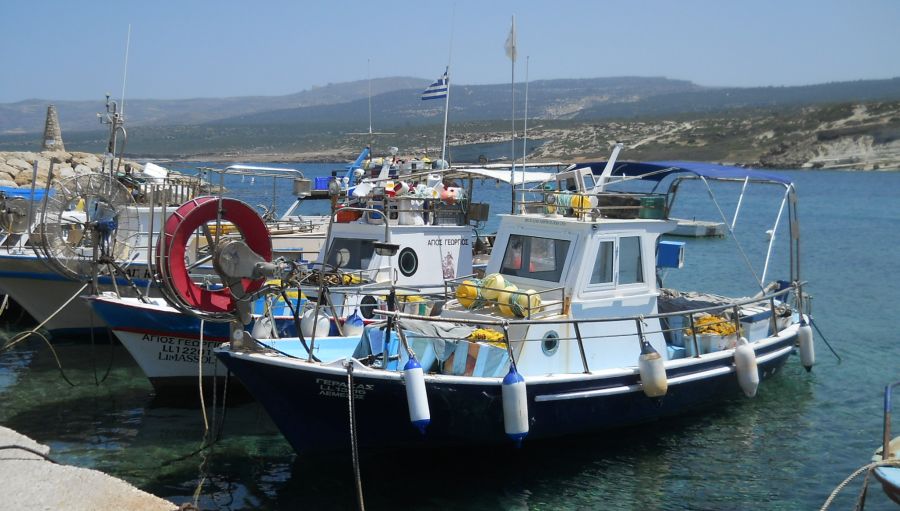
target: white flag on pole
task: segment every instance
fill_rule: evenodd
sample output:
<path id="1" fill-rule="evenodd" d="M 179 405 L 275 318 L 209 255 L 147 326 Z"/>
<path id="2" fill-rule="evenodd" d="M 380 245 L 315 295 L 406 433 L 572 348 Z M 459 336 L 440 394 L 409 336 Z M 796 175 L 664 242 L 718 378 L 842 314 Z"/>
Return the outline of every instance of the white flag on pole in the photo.
<path id="1" fill-rule="evenodd" d="M 516 46 L 516 40 L 515 23 L 513 19 L 510 31 L 505 43 L 505 52 L 507 57 L 514 61 L 516 60 L 517 53 Z"/>

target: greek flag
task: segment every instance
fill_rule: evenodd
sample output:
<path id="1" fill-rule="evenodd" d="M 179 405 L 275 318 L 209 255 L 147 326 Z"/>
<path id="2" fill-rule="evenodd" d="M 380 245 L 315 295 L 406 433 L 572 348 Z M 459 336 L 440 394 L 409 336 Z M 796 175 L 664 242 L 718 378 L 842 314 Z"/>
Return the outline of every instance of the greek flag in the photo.
<path id="1" fill-rule="evenodd" d="M 421 100 L 442 99 L 446 97 L 448 93 L 448 69 L 446 69 L 443 75 L 422 92 Z"/>

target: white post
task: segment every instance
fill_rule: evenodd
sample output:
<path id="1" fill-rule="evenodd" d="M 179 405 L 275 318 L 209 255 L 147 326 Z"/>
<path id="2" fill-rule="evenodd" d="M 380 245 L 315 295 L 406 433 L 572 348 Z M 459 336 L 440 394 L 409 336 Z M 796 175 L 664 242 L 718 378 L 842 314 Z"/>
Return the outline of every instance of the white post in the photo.
<path id="1" fill-rule="evenodd" d="M 447 76 L 446 83 L 447 89 L 445 97 L 445 110 L 443 132 L 441 155 L 441 160 L 446 162 L 445 154 L 446 150 L 448 117 L 449 107 L 450 88 L 449 79 L 449 62 L 447 68 L 445 75 Z"/>
<path id="2" fill-rule="evenodd" d="M 515 141 L 515 96 L 514 92 L 515 74 L 516 46 L 515 17 L 512 16 L 511 30 L 507 40 L 506 49 L 507 55 L 511 60 L 511 96 L 512 110 L 511 133 L 511 166 L 510 173 L 511 195 L 511 213 L 515 213 Z"/>

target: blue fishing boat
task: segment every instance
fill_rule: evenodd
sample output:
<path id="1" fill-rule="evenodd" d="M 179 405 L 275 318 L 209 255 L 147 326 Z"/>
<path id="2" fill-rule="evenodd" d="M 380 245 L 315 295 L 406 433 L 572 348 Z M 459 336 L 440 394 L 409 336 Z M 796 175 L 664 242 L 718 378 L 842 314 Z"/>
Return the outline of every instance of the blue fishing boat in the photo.
<path id="1" fill-rule="evenodd" d="M 739 168 L 686 163 L 630 164 L 606 164 L 597 176 L 588 164 L 560 172 L 515 205 L 517 213 L 502 216 L 484 278 L 466 276 L 444 279 L 446 301 L 438 316 L 398 310 L 391 296 L 377 313 L 385 321 L 367 326 L 352 350 L 344 343 L 327 352 L 328 357 L 313 357 L 294 339 L 256 340 L 239 330 L 230 345 L 216 350 L 216 354 L 265 408 L 297 452 L 344 449 L 498 444 L 594 433 L 680 414 L 737 395 L 755 396 L 760 382 L 777 374 L 793 352 L 799 351 L 802 364 L 809 370 L 816 359 L 800 269 L 796 189 L 782 176 Z M 772 232 L 777 232 L 782 210 L 788 209 L 790 257 L 784 279 L 769 283 L 761 279 L 746 296 L 732 297 L 663 288 L 659 268 L 677 269 L 684 264 L 684 244 L 660 238 L 675 228 L 667 213 L 680 184 L 687 179 L 734 182 L 775 187 L 784 199 Z M 656 184 L 652 192 L 613 192 L 613 186 L 641 178 Z M 397 248 L 384 243 L 385 255 Z"/>

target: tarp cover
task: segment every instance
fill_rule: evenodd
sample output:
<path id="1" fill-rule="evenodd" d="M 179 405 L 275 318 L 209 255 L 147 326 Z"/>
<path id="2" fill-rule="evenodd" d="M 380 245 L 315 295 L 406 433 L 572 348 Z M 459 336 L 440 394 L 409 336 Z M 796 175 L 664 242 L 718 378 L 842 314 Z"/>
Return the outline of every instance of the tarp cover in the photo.
<path id="1" fill-rule="evenodd" d="M 32 197 L 30 187 L 17 188 L 9 187 L 0 187 L 0 191 L 11 197 L 21 197 L 27 199 L 31 199 Z M 43 200 L 45 193 L 45 189 L 42 187 L 35 187 L 33 199 L 39 201 Z"/>
<path id="2" fill-rule="evenodd" d="M 781 183 L 786 185 L 792 183 L 786 176 L 775 173 L 746 168 L 701 162 L 675 161 L 663 161 L 641 162 L 620 161 L 615 163 L 612 175 L 617 176 L 640 176 L 651 173 L 658 172 L 645 178 L 649 180 L 660 181 L 669 175 L 686 172 L 710 179 L 732 179 L 743 180 L 748 177 L 751 181 Z M 572 168 L 591 168 L 593 173 L 599 175 L 607 163 L 602 161 L 600 162 L 589 162 L 576 165 Z"/>

